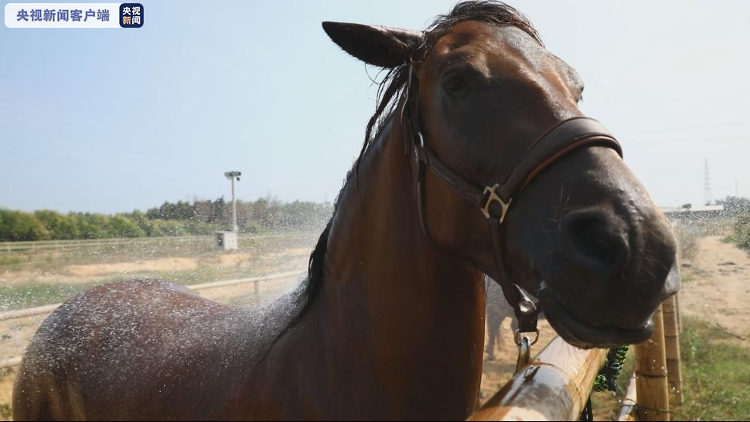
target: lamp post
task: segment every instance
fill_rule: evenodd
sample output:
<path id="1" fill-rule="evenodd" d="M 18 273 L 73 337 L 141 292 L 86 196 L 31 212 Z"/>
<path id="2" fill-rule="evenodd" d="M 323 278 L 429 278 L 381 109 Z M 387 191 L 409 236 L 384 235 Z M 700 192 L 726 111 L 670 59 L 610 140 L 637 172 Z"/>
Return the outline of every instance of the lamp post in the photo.
<path id="1" fill-rule="evenodd" d="M 241 172 L 237 171 L 232 171 L 230 172 L 226 172 L 225 175 L 231 182 L 232 190 L 232 231 L 236 233 L 238 232 L 237 217 L 236 209 L 235 186 L 235 180 L 240 181 Z"/>

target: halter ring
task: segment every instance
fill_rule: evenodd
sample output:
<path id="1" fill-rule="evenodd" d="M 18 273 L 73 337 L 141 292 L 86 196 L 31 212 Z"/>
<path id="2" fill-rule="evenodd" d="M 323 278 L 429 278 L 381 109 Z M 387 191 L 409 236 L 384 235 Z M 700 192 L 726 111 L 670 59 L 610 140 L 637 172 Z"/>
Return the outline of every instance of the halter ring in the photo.
<path id="1" fill-rule="evenodd" d="M 538 329 L 530 332 L 522 332 L 517 329 L 514 333 L 514 340 L 517 345 L 521 346 L 523 342 L 523 339 L 525 339 L 529 342 L 529 346 L 533 346 L 538 342 L 540 333 Z M 525 334 L 534 334 L 533 340 Z"/>

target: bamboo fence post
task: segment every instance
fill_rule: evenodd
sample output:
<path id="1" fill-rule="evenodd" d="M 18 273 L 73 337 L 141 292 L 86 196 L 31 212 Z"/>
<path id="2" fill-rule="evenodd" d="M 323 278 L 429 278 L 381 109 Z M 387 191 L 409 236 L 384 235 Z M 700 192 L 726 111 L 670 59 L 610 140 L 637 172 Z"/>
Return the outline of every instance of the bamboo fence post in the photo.
<path id="1" fill-rule="evenodd" d="M 675 404 L 683 404 L 681 363 L 680 348 L 679 339 L 680 341 L 676 294 L 665 301 L 663 305 L 664 327 L 668 381 L 670 392 L 674 394 Z"/>
<path id="2" fill-rule="evenodd" d="M 635 346 L 636 359 L 635 366 L 637 402 L 637 419 L 641 421 L 670 421 L 668 381 L 667 374 L 662 306 L 660 305 L 655 312 L 653 318 L 655 329 L 654 336 L 650 340 Z"/>
<path id="3" fill-rule="evenodd" d="M 682 331 L 682 326 L 683 328 L 682 322 L 679 301 L 680 294 L 679 291 L 674 295 L 675 299 L 675 310 L 677 318 L 678 326 L 678 330 L 680 334 Z"/>

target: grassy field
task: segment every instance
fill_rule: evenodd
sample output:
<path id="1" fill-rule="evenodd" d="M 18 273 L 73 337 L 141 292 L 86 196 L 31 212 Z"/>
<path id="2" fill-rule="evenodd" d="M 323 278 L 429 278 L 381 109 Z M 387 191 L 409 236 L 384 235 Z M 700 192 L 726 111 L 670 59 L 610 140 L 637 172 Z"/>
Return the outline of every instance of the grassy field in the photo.
<path id="1" fill-rule="evenodd" d="M 58 271 L 68 265 L 90 264 L 95 263 L 99 264 L 180 256 L 197 257 L 214 256 L 218 253 L 214 246 L 214 236 L 192 236 L 186 237 L 142 238 L 134 239 L 110 239 L 94 241 L 46 242 L 23 242 L 24 244 L 47 243 L 61 244 L 60 248 L 49 247 L 34 249 L 26 248 L 12 249 L 9 253 L 0 248 L 0 273 L 28 269 L 45 272 Z M 262 254 L 279 247 L 309 247 L 317 238 L 319 231 L 304 232 L 274 233 L 256 235 L 243 234 L 239 236 L 240 249 L 233 252 Z"/>
<path id="2" fill-rule="evenodd" d="M 294 270 L 306 267 L 309 251 L 317 240 L 318 232 L 258 236 L 240 236 L 240 250 L 224 253 L 214 250 L 212 236 L 182 240 L 166 238 L 155 243 L 153 239 L 116 245 L 91 246 L 78 250 L 41 250 L 0 254 L 0 312 L 57 303 L 68 299 L 96 285 L 139 278 L 154 278 L 186 285 L 229 279 L 253 277 L 264 274 Z"/>
<path id="3" fill-rule="evenodd" d="M 737 345 L 737 338 L 717 327 L 695 319 L 685 319 L 681 342 L 682 351 L 685 404 L 674 409 L 674 420 L 750 420 L 750 347 Z"/>
<path id="4" fill-rule="evenodd" d="M 690 420 L 694 421 L 715 420 L 750 420 L 750 351 L 750 347 L 737 345 L 737 337 L 696 318 L 685 318 L 681 341 L 684 405 L 672 407 L 672 420 Z M 593 394 L 592 399 L 595 415 L 602 420 L 616 420 L 618 416 L 634 364 L 632 348 L 618 382 L 618 393 L 605 392 Z"/>

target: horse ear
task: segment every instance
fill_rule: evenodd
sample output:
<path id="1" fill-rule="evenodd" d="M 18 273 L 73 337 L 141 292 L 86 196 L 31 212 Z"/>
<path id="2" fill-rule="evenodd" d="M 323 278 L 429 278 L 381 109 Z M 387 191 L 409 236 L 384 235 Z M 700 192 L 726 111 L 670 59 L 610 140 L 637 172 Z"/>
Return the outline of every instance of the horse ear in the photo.
<path id="1" fill-rule="evenodd" d="M 392 68 L 409 62 L 413 52 L 418 48 L 422 41 L 423 32 L 379 26 L 373 26 L 349 23 L 331 22 L 323 22 L 323 28 L 330 38 L 345 51 L 355 57 L 369 64 L 386 68 Z"/>

